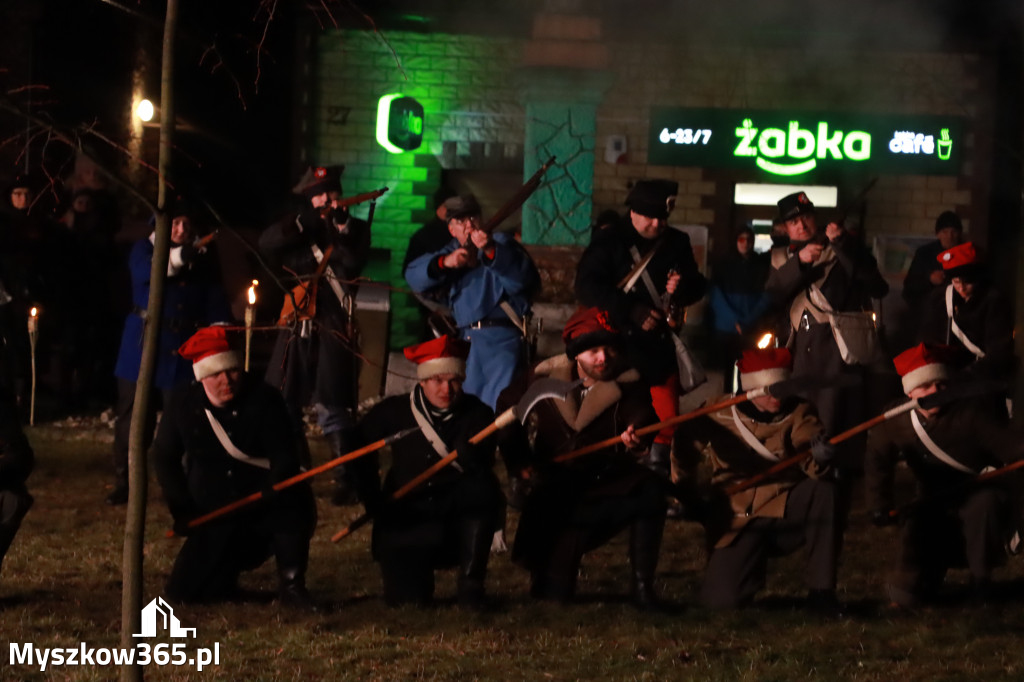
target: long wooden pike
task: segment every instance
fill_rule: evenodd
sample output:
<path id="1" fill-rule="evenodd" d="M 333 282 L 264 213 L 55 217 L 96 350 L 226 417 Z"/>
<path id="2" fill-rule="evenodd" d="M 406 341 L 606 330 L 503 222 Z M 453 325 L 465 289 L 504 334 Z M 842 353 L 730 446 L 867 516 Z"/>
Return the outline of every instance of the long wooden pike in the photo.
<path id="1" fill-rule="evenodd" d="M 750 390 L 720 402 L 635 430 L 636 435 L 640 436 L 655 433 L 665 428 L 698 418 L 755 398 L 768 395 L 781 399 L 800 393 L 811 387 L 818 387 L 829 382 L 803 377 L 799 377 L 778 382 L 768 386 Z M 552 461 L 556 463 L 562 463 L 607 447 L 615 446 L 622 441 L 616 436 L 577 449 L 554 457 Z"/>
<path id="2" fill-rule="evenodd" d="M 580 382 L 569 382 L 551 378 L 534 381 L 517 404 L 503 412 L 489 425 L 469 439 L 470 444 L 478 443 L 500 429 L 518 419 L 522 422 L 534 406 L 544 398 L 553 398 L 563 400 Z M 390 497 L 393 500 L 401 499 L 455 460 L 459 454 L 454 450 L 392 493 Z M 365 525 L 372 519 L 372 515 L 364 513 L 332 537 L 332 542 L 337 542 Z"/>
<path id="3" fill-rule="evenodd" d="M 274 484 L 271 489 L 278 492 L 340 465 L 371 453 L 395 442 L 419 430 L 420 426 L 403 430 L 306 471 Z M 261 490 L 249 495 L 189 521 L 188 528 L 194 528 L 262 499 L 265 495 Z M 172 529 L 166 532 L 166 537 L 172 537 L 176 534 Z"/>
<path id="4" fill-rule="evenodd" d="M 1006 385 L 1002 382 L 979 381 L 960 385 L 900 404 L 883 413 L 829 439 L 830 443 L 837 444 L 886 421 L 917 407 L 928 409 L 947 404 L 958 399 L 990 393 L 994 387 Z M 766 470 L 726 489 L 725 493 L 729 496 L 747 489 L 775 474 L 799 463 L 809 456 L 811 450 L 807 449 L 775 464 Z"/>

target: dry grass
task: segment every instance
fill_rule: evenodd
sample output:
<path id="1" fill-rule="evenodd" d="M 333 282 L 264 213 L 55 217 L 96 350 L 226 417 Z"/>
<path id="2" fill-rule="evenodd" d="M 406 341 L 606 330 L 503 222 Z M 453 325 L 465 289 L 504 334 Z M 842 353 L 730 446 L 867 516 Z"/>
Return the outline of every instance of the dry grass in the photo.
<path id="1" fill-rule="evenodd" d="M 320 527 L 313 542 L 309 587 L 329 607 L 326 613 L 307 616 L 281 611 L 272 599 L 276 585 L 272 562 L 243 577 L 242 586 L 255 594 L 249 603 L 179 608 L 176 612 L 185 626 L 199 628 L 195 646 L 221 645 L 221 664 L 200 673 L 183 668 L 148 666 L 149 679 L 356 680 L 800 680 L 1018 680 L 1024 677 L 1024 656 L 1019 645 L 1024 623 L 1016 596 L 1024 580 L 1019 559 L 1000 573 L 1008 600 L 1003 606 L 974 610 L 956 602 L 912 615 L 888 612 L 882 601 L 881 576 L 890 559 L 895 532 L 869 529 L 856 509 L 842 562 L 841 591 L 853 614 L 839 621 L 820 621 L 796 608 L 793 596 L 802 595 L 800 556 L 775 562 L 767 591 L 756 608 L 734 613 L 713 613 L 693 605 L 703 561 L 700 533 L 691 524 L 669 524 L 660 566 L 661 593 L 685 607 L 677 614 L 639 615 L 623 600 L 628 576 L 622 539 L 587 557 L 581 582 L 582 603 L 566 608 L 532 602 L 526 595 L 527 576 L 501 555 L 493 558 L 489 587 L 497 602 L 495 610 L 480 615 L 461 612 L 448 600 L 429 610 L 385 608 L 380 598 L 379 574 L 368 556 L 368 529 L 334 546 L 328 537 L 358 511 L 339 510 L 326 503 L 326 481 L 319 482 Z M 32 642 L 38 646 L 118 646 L 123 510 L 104 506 L 108 444 L 72 439 L 42 427 L 31 434 L 39 463 L 29 485 L 37 501 L 5 563 L 0 582 L 0 680 L 115 680 L 115 668 L 58 667 L 45 672 L 9 664 L 8 642 Z M 162 537 L 170 520 L 154 488 L 148 519 L 146 601 L 158 595 L 180 542 Z M 438 581 L 438 595 L 451 598 L 455 579 L 447 574 Z M 949 576 L 954 594 L 967 578 L 960 571 Z"/>

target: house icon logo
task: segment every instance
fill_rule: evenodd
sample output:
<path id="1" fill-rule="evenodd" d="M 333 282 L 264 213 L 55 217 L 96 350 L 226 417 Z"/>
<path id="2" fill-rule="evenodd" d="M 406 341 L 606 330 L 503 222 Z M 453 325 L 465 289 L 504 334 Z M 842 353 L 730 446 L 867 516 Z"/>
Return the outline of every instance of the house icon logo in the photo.
<path id="1" fill-rule="evenodd" d="M 132 636 L 137 637 L 157 637 L 158 625 L 168 632 L 170 637 L 196 637 L 196 628 L 185 628 L 181 627 L 179 620 L 173 613 L 173 608 L 160 597 L 156 597 L 141 610 L 142 632 Z"/>

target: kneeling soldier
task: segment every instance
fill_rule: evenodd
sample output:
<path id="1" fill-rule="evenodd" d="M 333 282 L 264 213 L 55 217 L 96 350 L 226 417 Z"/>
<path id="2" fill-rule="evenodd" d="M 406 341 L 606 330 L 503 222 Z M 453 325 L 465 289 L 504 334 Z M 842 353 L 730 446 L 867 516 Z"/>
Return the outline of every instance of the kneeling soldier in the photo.
<path id="1" fill-rule="evenodd" d="M 374 442 L 401 430 L 419 427 L 419 431 L 396 441 L 391 447 L 392 463 L 381 488 L 376 454 L 354 461 L 359 494 L 374 521 L 372 552 L 381 569 L 385 602 L 392 606 L 408 603 L 427 605 L 434 596 L 434 569 L 458 566 L 458 602 L 464 607 L 478 609 L 485 605 L 485 578 L 492 536 L 499 527 L 505 501 L 493 469 L 495 441 L 491 436 L 474 445 L 468 441 L 494 421 L 493 411 L 477 398 L 462 391 L 469 343 L 449 337 L 442 337 L 405 349 L 405 356 L 416 363 L 419 382 L 411 394 L 388 397 L 372 409 L 359 424 L 358 435 L 362 443 Z M 397 501 L 388 496 L 454 450 L 459 453 L 456 460 Z"/>
<path id="2" fill-rule="evenodd" d="M 515 405 L 535 377 L 549 377 L 567 381 L 582 380 L 582 385 L 563 402 L 548 398 L 537 405 L 531 417 L 536 423 L 536 440 L 531 448 L 525 427 L 517 423 L 502 430 L 501 450 L 511 471 L 526 471 L 533 488 L 525 500 L 513 551 L 513 559 L 531 571 L 531 596 L 565 602 L 573 599 L 582 555 L 604 544 L 625 528 L 630 528 L 629 549 L 633 604 L 643 610 L 661 607 L 653 587 L 660 548 L 666 512 L 666 481 L 641 463 L 654 437 L 639 438 L 634 431 L 657 421 L 648 387 L 637 371 L 624 365 L 621 336 L 610 324 L 606 313 L 595 308 L 585 308 L 572 315 L 563 332 L 566 354 L 547 359 L 534 368 L 532 374 L 509 387 L 498 400 L 501 407 Z M 620 438 L 616 445 L 559 464 L 555 457 L 603 440 Z"/>
<path id="3" fill-rule="evenodd" d="M 1012 500 L 1020 486 L 1016 474 L 979 483 L 973 480 L 988 467 L 1007 464 L 1024 458 L 1024 438 L 1004 426 L 985 400 L 959 400 L 941 407 L 915 408 L 874 428 L 869 435 L 865 469 L 866 505 L 876 526 L 901 521 L 901 543 L 895 570 L 888 583 L 889 597 L 895 605 L 912 607 L 935 596 L 948 568 L 967 562 L 975 600 L 986 601 L 990 596 L 992 570 L 1005 559 L 1004 543 L 1015 529 Z M 915 400 L 944 389 L 954 351 L 951 347 L 920 344 L 893 359 L 907 395 Z M 895 466 L 901 455 L 913 473 L 917 486 L 918 500 L 899 515 L 893 514 Z"/>
<path id="4" fill-rule="evenodd" d="M 315 504 L 308 484 L 302 483 L 274 493 L 272 485 L 300 473 L 298 442 L 280 392 L 242 370 L 239 355 L 230 349 L 224 327 L 202 328 L 178 350 L 183 357 L 192 361 L 196 382 L 175 392 L 164 412 L 154 444 L 154 460 L 159 481 L 178 533 L 187 536 L 167 583 L 167 597 L 185 602 L 221 601 L 235 596 L 239 573 L 256 568 L 273 554 L 277 560 L 280 601 L 287 606 L 310 610 L 315 608 L 305 586 L 309 544 L 316 520 Z M 260 490 L 264 500 L 192 529 L 187 527 L 190 520 Z"/>
<path id="5" fill-rule="evenodd" d="M 734 608 L 748 604 L 765 584 L 768 557 L 790 554 L 803 545 L 807 549 L 806 583 L 809 589 L 808 608 L 833 615 L 839 608 L 835 593 L 838 553 L 842 535 L 836 487 L 828 478 L 828 463 L 835 452 L 823 434 L 824 428 L 810 404 L 793 398 L 782 401 L 767 394 L 682 426 L 681 458 L 692 473 L 705 447 L 709 447 L 713 484 L 728 495 L 728 501 L 709 507 L 706 520 L 711 550 L 700 599 L 712 608 Z M 790 378 L 792 358 L 787 349 L 745 350 L 738 364 L 742 390 L 756 389 Z M 809 447 L 813 455 L 797 467 L 791 467 L 760 483 L 728 494 L 730 488 Z"/>

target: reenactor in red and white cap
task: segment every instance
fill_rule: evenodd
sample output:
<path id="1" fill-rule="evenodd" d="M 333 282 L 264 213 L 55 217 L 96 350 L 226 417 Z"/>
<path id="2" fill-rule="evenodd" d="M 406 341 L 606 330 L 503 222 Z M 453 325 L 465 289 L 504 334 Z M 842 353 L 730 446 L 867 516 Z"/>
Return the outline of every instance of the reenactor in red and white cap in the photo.
<path id="1" fill-rule="evenodd" d="M 947 284 L 932 293 L 926 301 L 920 341 L 948 345 L 956 350 L 956 357 L 950 359 L 956 369 L 964 369 L 971 377 L 998 379 L 1006 377 L 1013 367 L 1013 312 L 1006 298 L 992 286 L 983 260 L 972 242 L 966 242 L 942 252 L 936 257 L 946 276 Z"/>
<path id="2" fill-rule="evenodd" d="M 694 473 L 706 447 L 713 469 L 711 484 L 723 491 L 769 469 L 773 465 L 810 447 L 812 455 L 798 467 L 790 467 L 763 482 L 728 496 L 727 504 L 709 505 L 705 519 L 711 551 L 701 593 L 701 601 L 714 608 L 734 608 L 749 604 L 765 583 L 768 558 L 807 548 L 805 575 L 808 588 L 808 608 L 830 614 L 840 612 L 835 590 L 842 526 L 836 485 L 829 478 L 829 464 L 835 451 L 825 438 L 824 428 L 811 404 L 792 397 L 782 401 L 768 394 L 683 425 L 678 442 L 682 468 Z M 744 392 L 791 378 L 792 358 L 788 350 L 769 348 L 744 351 L 738 363 L 740 382 Z"/>
<path id="3" fill-rule="evenodd" d="M 865 466 L 866 505 L 874 523 L 881 526 L 901 522 L 901 541 L 895 569 L 888 583 L 889 598 L 899 606 L 913 606 L 933 598 L 943 583 L 947 569 L 966 563 L 977 598 L 988 598 L 992 571 L 1005 559 L 1004 543 L 1016 529 L 1012 510 L 1016 473 L 978 484 L 974 479 L 988 467 L 999 467 L 1024 458 L 1024 438 L 1001 424 L 985 406 L 984 401 L 962 399 L 940 407 L 914 408 L 873 428 L 868 439 Z M 951 373 L 949 347 L 920 344 L 896 356 L 894 362 L 907 396 L 916 400 L 944 389 Z M 894 482 L 896 465 L 901 458 L 907 463 L 917 483 L 917 501 L 895 514 Z"/>
<path id="4" fill-rule="evenodd" d="M 385 603 L 392 606 L 408 603 L 428 605 L 434 597 L 434 570 L 456 566 L 459 605 L 473 609 L 485 607 L 485 579 L 492 538 L 499 527 L 505 501 L 493 469 L 495 440 L 492 436 L 474 444 L 469 440 L 494 421 L 494 412 L 476 397 L 462 392 L 469 344 L 453 337 L 444 336 L 405 349 L 406 357 L 417 364 L 418 383 L 411 394 L 388 397 L 373 407 L 358 425 L 357 442 L 371 443 L 406 429 L 420 428 L 391 444 L 391 465 L 381 485 L 376 454 L 355 461 L 352 471 L 356 476 L 358 492 L 368 512 L 374 516 L 372 551 L 382 573 Z M 397 501 L 389 495 L 412 480 L 453 451 L 459 452 L 456 460 Z"/>
<path id="5" fill-rule="evenodd" d="M 316 608 L 305 587 L 309 545 L 317 516 L 310 486 L 304 482 L 276 492 L 271 486 L 300 473 L 298 442 L 280 392 L 256 377 L 243 373 L 241 356 L 230 347 L 224 326 L 201 328 L 179 350 L 180 355 L 191 362 L 196 382 L 174 393 L 162 416 L 153 448 L 156 472 L 174 523 L 175 533 L 187 536 L 168 579 L 166 596 L 184 602 L 222 601 L 236 596 L 239 573 L 258 567 L 272 555 L 276 558 L 281 603 L 304 611 Z M 208 523 L 189 528 L 189 521 L 256 492 L 263 492 L 263 500 Z"/>

